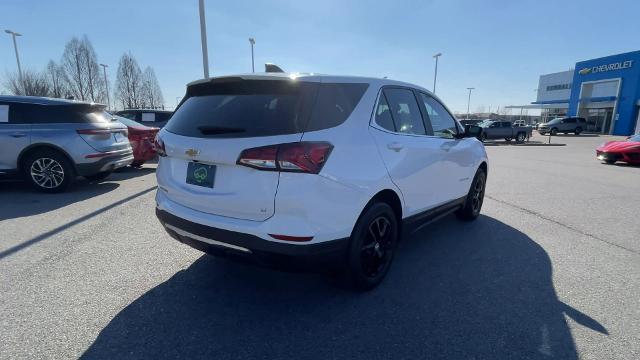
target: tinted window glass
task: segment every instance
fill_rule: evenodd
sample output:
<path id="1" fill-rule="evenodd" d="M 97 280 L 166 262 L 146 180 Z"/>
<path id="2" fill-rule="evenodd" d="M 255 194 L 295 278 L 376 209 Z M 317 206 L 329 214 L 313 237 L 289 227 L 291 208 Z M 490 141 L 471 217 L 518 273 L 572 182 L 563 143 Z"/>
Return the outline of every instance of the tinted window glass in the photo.
<path id="1" fill-rule="evenodd" d="M 569 119 L 565 119 L 564 122 L 567 123 L 575 123 L 577 122 L 576 118 L 567 118 Z"/>
<path id="2" fill-rule="evenodd" d="M 457 125 L 455 120 L 441 104 L 431 96 L 421 93 L 421 97 L 424 103 L 428 118 L 432 127 L 434 136 L 449 138 L 453 138 L 457 133 Z"/>
<path id="3" fill-rule="evenodd" d="M 397 132 L 402 133 L 424 135 L 426 134 L 425 128 L 417 102 L 412 91 L 404 89 L 385 89 L 384 92 L 388 102 Z"/>
<path id="4" fill-rule="evenodd" d="M 161 122 L 168 121 L 172 114 L 173 113 L 169 113 L 161 112 L 160 113 L 156 113 L 155 119 L 157 120 L 155 121 Z"/>
<path id="5" fill-rule="evenodd" d="M 135 120 L 136 118 L 136 114 L 131 112 L 118 112 L 117 115 L 124 117 L 131 120 Z"/>
<path id="6" fill-rule="evenodd" d="M 31 124 L 50 123 L 85 123 L 110 122 L 112 117 L 107 113 L 103 111 L 104 107 L 80 104 L 76 105 L 48 105 L 26 104 L 15 103 L 10 106 L 9 118 L 11 123 L 27 123 Z"/>
<path id="7" fill-rule="evenodd" d="M 309 124 L 306 131 L 312 131 L 326 129 L 342 124 L 349 116 L 360 100 L 368 87 L 368 84 L 349 83 L 326 83 L 320 85 L 315 105 L 314 105 Z"/>
<path id="8" fill-rule="evenodd" d="M 254 137 L 302 133 L 309 120 L 307 109 L 319 84 L 284 80 L 280 81 L 266 80 L 238 80 L 214 83 L 198 84 L 187 90 L 188 98 L 180 105 L 165 128 L 169 131 L 180 135 L 196 137 Z"/>
<path id="9" fill-rule="evenodd" d="M 510 122 L 509 122 L 502 122 L 502 127 L 507 128 L 513 127 L 512 126 Z"/>
<path id="10" fill-rule="evenodd" d="M 389 106 L 383 93 L 380 93 L 378 103 L 375 114 L 375 122 L 380 126 L 385 129 L 393 132 L 396 131 L 391 114 Z"/>

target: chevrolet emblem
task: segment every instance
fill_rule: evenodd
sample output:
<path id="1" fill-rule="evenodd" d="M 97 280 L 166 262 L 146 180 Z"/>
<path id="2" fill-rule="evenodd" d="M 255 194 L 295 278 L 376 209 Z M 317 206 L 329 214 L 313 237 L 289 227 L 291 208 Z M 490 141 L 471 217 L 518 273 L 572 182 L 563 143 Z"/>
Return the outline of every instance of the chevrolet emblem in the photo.
<path id="1" fill-rule="evenodd" d="M 195 157 L 199 155 L 200 153 L 200 151 L 192 148 L 185 151 L 185 154 L 190 157 Z"/>

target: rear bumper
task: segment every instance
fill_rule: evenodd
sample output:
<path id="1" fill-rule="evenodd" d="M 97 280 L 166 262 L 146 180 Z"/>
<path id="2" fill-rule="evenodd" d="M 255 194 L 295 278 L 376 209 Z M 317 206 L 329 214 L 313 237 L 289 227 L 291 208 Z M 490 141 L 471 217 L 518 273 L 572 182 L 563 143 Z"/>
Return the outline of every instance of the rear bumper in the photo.
<path id="1" fill-rule="evenodd" d="M 345 262 L 348 244 L 348 238 L 309 244 L 291 244 L 266 240 L 255 235 L 227 230 L 197 223 L 181 218 L 161 209 L 156 208 L 156 215 L 167 232 L 175 239 L 198 250 L 214 255 L 257 264 L 291 270 L 319 270 L 339 267 Z"/>
<path id="2" fill-rule="evenodd" d="M 83 176 L 92 175 L 100 172 L 107 171 L 112 171 L 118 168 L 124 167 L 130 165 L 134 160 L 133 153 L 131 151 L 121 154 L 105 157 L 97 161 L 90 163 L 82 163 L 76 164 L 76 171 L 78 175 Z"/>

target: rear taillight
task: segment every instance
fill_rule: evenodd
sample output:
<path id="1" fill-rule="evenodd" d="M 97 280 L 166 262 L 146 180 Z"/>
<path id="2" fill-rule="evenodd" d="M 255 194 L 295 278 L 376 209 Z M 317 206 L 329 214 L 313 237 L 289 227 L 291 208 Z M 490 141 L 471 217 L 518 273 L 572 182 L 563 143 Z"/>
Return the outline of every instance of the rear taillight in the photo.
<path id="1" fill-rule="evenodd" d="M 290 143 L 252 148 L 244 150 L 240 155 L 237 164 L 246 166 L 261 170 L 311 173 L 315 174 L 319 173 L 329 156 L 333 148 L 332 144 L 325 142 L 297 142 L 295 143 Z"/>
<path id="2" fill-rule="evenodd" d="M 160 137 L 159 138 L 159 134 L 156 134 L 156 136 L 154 140 L 154 149 L 159 156 L 163 157 L 167 155 L 166 152 L 164 143 Z"/>

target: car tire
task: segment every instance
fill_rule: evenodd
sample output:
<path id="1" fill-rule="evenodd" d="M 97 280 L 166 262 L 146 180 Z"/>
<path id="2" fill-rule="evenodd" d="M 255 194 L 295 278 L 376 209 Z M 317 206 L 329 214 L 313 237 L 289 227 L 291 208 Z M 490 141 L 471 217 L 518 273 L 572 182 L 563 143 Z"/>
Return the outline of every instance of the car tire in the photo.
<path id="1" fill-rule="evenodd" d="M 525 133 L 518 133 L 516 136 L 516 142 L 524 142 L 526 138 L 526 137 Z"/>
<path id="2" fill-rule="evenodd" d="M 91 182 L 99 182 L 107 178 L 112 172 L 113 171 L 104 171 L 95 174 L 89 175 L 85 175 L 84 177 Z"/>
<path id="3" fill-rule="evenodd" d="M 550 131 L 550 135 L 553 136 L 557 135 L 558 131 L 558 129 L 556 128 L 552 128 Z"/>
<path id="4" fill-rule="evenodd" d="M 23 163 L 23 174 L 25 178 L 36 190 L 47 193 L 60 193 L 67 189 L 75 177 L 75 172 L 71 161 L 58 151 L 52 149 L 50 150 L 39 150 L 27 156 Z"/>
<path id="5" fill-rule="evenodd" d="M 130 167 L 135 168 L 141 168 L 144 162 L 145 161 L 135 161 L 130 164 Z"/>
<path id="6" fill-rule="evenodd" d="M 512 138 L 505 138 L 505 141 L 509 142 L 512 141 Z"/>
<path id="7" fill-rule="evenodd" d="M 575 135 L 577 135 L 575 136 L 580 135 L 581 131 L 582 133 L 582 129 L 581 127 L 577 127 L 574 132 Z"/>
<path id="8" fill-rule="evenodd" d="M 391 207 L 387 203 L 377 202 L 367 207 L 358 220 L 351 235 L 347 263 L 347 272 L 351 287 L 359 291 L 364 291 L 372 289 L 381 283 L 388 271 L 394 256 L 396 246 L 399 239 L 399 225 L 396 215 Z"/>
<path id="9" fill-rule="evenodd" d="M 487 141 L 487 137 L 486 133 L 482 132 L 480 136 L 480 140 L 481 142 L 485 142 Z"/>
<path id="10" fill-rule="evenodd" d="M 611 165 L 615 164 L 616 161 L 614 160 L 605 160 L 604 162 L 607 164 Z"/>
<path id="11" fill-rule="evenodd" d="M 469 191 L 465 199 L 464 206 L 455 213 L 461 220 L 472 221 L 476 219 L 480 214 L 484 198 L 486 186 L 486 172 L 482 169 L 478 169 L 475 175 Z"/>

